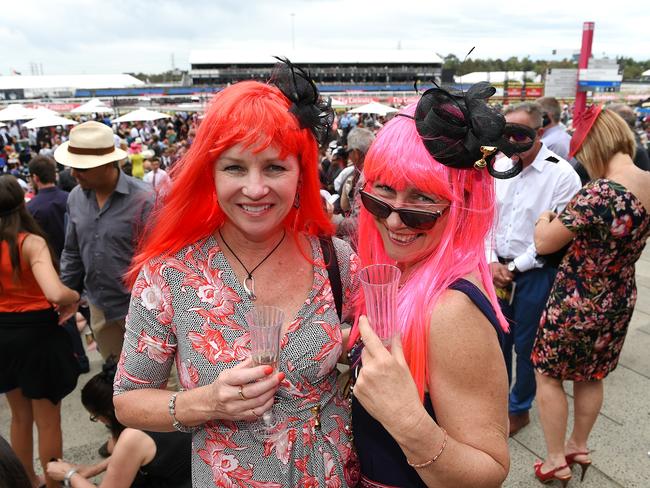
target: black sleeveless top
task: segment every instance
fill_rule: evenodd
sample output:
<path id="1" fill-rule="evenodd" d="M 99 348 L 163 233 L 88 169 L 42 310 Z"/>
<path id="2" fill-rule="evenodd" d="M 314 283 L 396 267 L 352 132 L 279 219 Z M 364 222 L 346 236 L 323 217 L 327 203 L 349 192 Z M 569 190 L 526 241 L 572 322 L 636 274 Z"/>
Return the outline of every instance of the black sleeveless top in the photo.
<path id="1" fill-rule="evenodd" d="M 141 467 L 130 488 L 192 488 L 191 471 L 191 458 L 192 450 L 190 433 L 174 432 L 156 432 L 144 431 L 154 442 L 156 446 L 156 453 L 152 461 Z"/>
<path id="2" fill-rule="evenodd" d="M 405 455 L 397 443 L 381 424 L 372 417 L 354 397 L 352 397 L 352 422 L 354 434 L 354 442 L 360 461 L 362 475 L 375 482 L 395 487 L 426 487 L 415 469 L 408 465 Z M 468 296 L 492 324 L 497 333 L 500 345 L 503 341 L 504 334 L 491 303 L 478 287 L 463 278 L 451 284 L 449 288 L 463 293 Z M 435 421 L 435 414 L 429 394 L 425 392 L 424 401 L 424 408 Z"/>

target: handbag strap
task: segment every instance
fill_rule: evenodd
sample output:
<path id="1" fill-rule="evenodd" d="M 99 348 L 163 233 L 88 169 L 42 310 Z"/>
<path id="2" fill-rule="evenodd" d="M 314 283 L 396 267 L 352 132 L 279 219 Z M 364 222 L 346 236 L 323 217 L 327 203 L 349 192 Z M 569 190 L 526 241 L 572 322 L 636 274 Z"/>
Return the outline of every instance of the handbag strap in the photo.
<path id="1" fill-rule="evenodd" d="M 342 320 L 342 297 L 343 299 L 342 285 L 338 261 L 335 249 L 331 238 L 321 236 L 319 239 L 324 260 L 327 269 L 331 287 L 339 320 Z"/>

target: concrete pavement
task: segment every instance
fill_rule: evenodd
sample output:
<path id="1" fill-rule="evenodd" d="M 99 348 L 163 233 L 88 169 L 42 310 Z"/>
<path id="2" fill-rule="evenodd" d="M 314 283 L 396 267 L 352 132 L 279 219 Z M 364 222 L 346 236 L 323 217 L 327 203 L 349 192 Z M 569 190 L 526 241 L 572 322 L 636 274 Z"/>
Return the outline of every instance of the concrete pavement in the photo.
<path id="1" fill-rule="evenodd" d="M 579 486 L 583 488 L 650 488 L 650 250 L 647 250 L 637 264 L 638 300 L 618 368 L 606 378 L 604 405 L 591 437 L 591 444 L 593 464 L 584 482 L 579 484 L 579 468 L 574 468 L 574 477 L 569 486 Z M 80 389 L 91 376 L 100 370 L 101 358 L 95 351 L 90 354 L 91 373 L 81 376 L 77 390 L 62 401 L 62 426 L 64 434 L 64 459 L 78 463 L 89 463 L 98 461 L 97 448 L 107 439 L 107 431 L 101 424 L 89 422 L 87 414 L 80 402 Z M 540 485 L 533 475 L 533 462 L 545 454 L 543 436 L 535 406 L 531 412 L 531 424 L 510 440 L 511 458 L 511 470 L 504 487 L 511 488 L 535 487 Z M 9 410 L 4 394 L 0 400 L 0 434 L 8 439 L 10 418 Z M 571 393 L 571 383 L 566 383 L 567 390 Z"/>

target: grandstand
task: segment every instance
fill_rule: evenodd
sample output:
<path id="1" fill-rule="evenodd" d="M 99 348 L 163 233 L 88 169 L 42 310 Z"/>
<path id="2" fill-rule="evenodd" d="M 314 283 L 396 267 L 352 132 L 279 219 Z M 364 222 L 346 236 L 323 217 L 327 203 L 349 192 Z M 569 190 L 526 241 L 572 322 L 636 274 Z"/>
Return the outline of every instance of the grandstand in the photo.
<path id="1" fill-rule="evenodd" d="M 290 54 L 291 61 L 308 70 L 314 80 L 323 92 L 368 91 L 412 91 L 414 80 L 426 82 L 440 79 L 443 60 L 433 52 L 421 50 L 351 50 L 337 51 L 295 51 Z M 255 51 L 239 50 L 195 50 L 190 53 L 190 61 L 191 69 L 189 73 L 193 86 L 221 86 L 247 79 L 268 80 L 276 60 L 270 55 Z"/>

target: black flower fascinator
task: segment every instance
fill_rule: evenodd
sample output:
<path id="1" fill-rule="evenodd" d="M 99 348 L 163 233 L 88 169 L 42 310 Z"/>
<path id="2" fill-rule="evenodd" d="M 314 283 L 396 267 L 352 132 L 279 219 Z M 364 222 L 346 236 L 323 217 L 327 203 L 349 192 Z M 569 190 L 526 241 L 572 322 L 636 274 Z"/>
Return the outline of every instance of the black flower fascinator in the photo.
<path id="1" fill-rule="evenodd" d="M 320 95 L 318 89 L 308 73 L 300 67 L 293 64 L 286 58 L 275 57 L 279 61 L 276 65 L 268 83 L 275 84 L 292 103 L 289 111 L 295 115 L 299 121 L 301 127 L 311 129 L 318 143 L 322 145 L 327 141 L 334 119 L 334 112 L 331 106 L 331 99 L 324 100 Z"/>
<path id="2" fill-rule="evenodd" d="M 502 179 L 514 177 L 522 170 L 522 161 L 517 161 L 514 166 L 506 171 L 496 171 L 493 166 L 496 153 L 500 151 L 509 156 L 528 150 L 532 145 L 535 138 L 535 130 L 519 124 L 508 124 L 502 114 L 487 105 L 486 100 L 494 94 L 496 89 L 484 81 L 471 86 L 465 93 L 453 93 L 438 87 L 425 91 L 418 103 L 414 118 L 418 133 L 429 153 L 441 163 L 450 167 L 462 169 L 474 168 L 479 169 L 486 167 L 488 171 L 493 177 Z"/>

